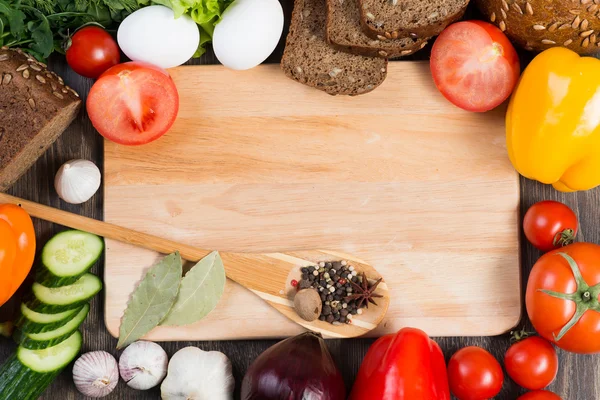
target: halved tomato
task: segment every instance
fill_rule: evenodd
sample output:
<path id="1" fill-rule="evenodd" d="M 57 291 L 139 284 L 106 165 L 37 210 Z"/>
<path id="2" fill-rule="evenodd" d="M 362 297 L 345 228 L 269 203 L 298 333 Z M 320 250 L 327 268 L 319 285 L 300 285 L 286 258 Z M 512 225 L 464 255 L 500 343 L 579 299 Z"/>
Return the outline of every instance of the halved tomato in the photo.
<path id="1" fill-rule="evenodd" d="M 430 66 L 435 84 L 443 95 L 451 102 L 457 106 L 468 111 L 482 112 L 490 110 L 502 104 L 511 94 L 517 84 L 520 73 L 520 64 L 518 56 L 513 46 L 501 30 L 491 24 L 480 21 L 463 21 L 451 25 L 440 34 L 432 49 Z"/>
<path id="2" fill-rule="evenodd" d="M 128 145 L 140 145 L 156 140 L 167 132 L 171 127 L 176 119 L 179 107 L 179 98 L 176 86 L 166 71 L 146 63 L 134 62 L 129 62 L 114 66 L 101 75 L 90 91 L 86 103 L 89 117 L 93 125 L 102 136 L 116 143 Z"/>

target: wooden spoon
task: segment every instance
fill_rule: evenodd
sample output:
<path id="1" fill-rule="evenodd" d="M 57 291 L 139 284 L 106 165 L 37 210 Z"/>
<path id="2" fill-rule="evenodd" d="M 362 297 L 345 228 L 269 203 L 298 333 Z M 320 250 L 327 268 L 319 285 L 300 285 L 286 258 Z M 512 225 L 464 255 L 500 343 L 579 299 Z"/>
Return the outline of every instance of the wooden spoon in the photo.
<path id="1" fill-rule="evenodd" d="M 291 284 L 292 279 L 300 280 L 302 266 L 316 265 L 320 262 L 345 260 L 360 273 L 364 272 L 370 281 L 381 279 L 380 274 L 370 265 L 350 255 L 338 252 L 319 250 L 309 250 L 280 253 L 261 254 L 239 253 L 221 253 L 227 277 L 249 289 L 291 320 L 326 337 L 339 338 L 348 338 L 362 335 L 374 329 L 383 319 L 389 306 L 390 300 L 388 288 L 383 281 L 379 284 L 375 293 L 383 297 L 375 299 L 377 306 L 371 304 L 361 315 L 355 315 L 351 324 L 334 325 L 320 320 L 310 322 L 300 318 L 293 308 L 293 296 L 296 290 Z M 106 238 L 131 244 L 166 254 L 179 251 L 183 259 L 196 263 L 211 252 L 191 246 L 63 211 L 8 195 L 0 193 L 0 203 L 11 203 L 21 206 L 32 216 L 68 227 L 92 233 Z"/>

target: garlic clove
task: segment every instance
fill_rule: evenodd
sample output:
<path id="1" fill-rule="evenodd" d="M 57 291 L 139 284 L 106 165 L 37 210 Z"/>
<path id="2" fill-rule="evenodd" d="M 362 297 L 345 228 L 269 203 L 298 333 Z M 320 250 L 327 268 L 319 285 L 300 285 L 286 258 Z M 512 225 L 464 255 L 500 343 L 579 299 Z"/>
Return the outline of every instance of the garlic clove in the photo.
<path id="1" fill-rule="evenodd" d="M 74 204 L 80 204 L 89 200 L 99 189 L 101 182 L 101 173 L 97 166 L 92 161 L 81 160 L 70 160 L 61 166 L 55 177 L 55 188 L 60 198 L 69 203 Z"/>
<path id="2" fill-rule="evenodd" d="M 206 352 L 196 347 L 186 347 L 175 353 L 169 363 L 167 376 L 161 386 L 161 400 L 233 400 L 233 393 L 235 386 L 231 362 L 225 354 L 215 351 Z"/>
<path id="3" fill-rule="evenodd" d="M 83 394 L 89 397 L 98 398 L 106 396 L 112 392 L 116 386 L 119 379 L 118 366 L 114 357 L 110 354 L 104 351 L 94 351 L 82 355 L 75 363 L 73 367 L 73 378 L 76 388 Z"/>
<path id="4" fill-rule="evenodd" d="M 160 384 L 167 374 L 168 356 L 162 347 L 155 343 L 146 341 L 137 341 L 128 346 L 122 354 L 119 360 L 119 369 L 121 377 L 131 388 L 139 390 L 147 390 Z"/>

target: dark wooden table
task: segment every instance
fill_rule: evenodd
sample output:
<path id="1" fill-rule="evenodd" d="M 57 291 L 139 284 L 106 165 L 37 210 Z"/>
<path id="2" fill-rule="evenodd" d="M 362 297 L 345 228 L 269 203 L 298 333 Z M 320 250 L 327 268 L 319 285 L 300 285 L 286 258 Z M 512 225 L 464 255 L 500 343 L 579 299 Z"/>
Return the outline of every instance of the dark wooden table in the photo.
<path id="1" fill-rule="evenodd" d="M 54 175 L 62 163 L 70 159 L 81 158 L 92 160 L 102 169 L 103 161 L 103 139 L 94 131 L 84 109 L 73 124 L 42 158 L 15 184 L 9 193 L 31 200 L 97 219 L 103 219 L 103 193 L 102 188 L 93 199 L 81 206 L 70 205 L 58 199 L 53 186 Z M 582 356 L 559 351 L 560 369 L 556 380 L 549 389 L 557 393 L 565 400 L 589 400 L 600 399 L 600 356 Z M 521 179 L 521 209 L 522 213 L 532 204 L 540 200 L 551 199 L 565 202 L 576 211 L 582 224 L 579 240 L 600 243 L 600 231 L 597 227 L 598 215 L 600 208 L 600 190 L 571 194 L 558 193 L 549 186 Z M 258 355 L 276 342 L 269 340 L 253 341 L 189 342 L 161 343 L 170 356 L 183 347 L 194 345 L 206 350 L 216 350 L 224 353 L 232 360 L 237 387 L 235 399 L 239 398 L 239 385 L 248 366 Z M 114 350 L 117 342 L 107 331 L 104 324 L 103 294 L 93 300 L 90 314 L 83 327 L 84 343 L 83 352 L 98 350 L 108 351 L 118 358 L 120 353 Z M 356 339 L 352 340 L 329 340 L 328 346 L 350 389 L 362 359 L 373 340 Z M 498 337 L 444 338 L 437 339 L 448 358 L 460 348 L 471 345 L 480 346 L 490 350 L 500 361 L 509 345 L 509 336 Z M 67 369 L 45 393 L 44 399 L 83 399 L 74 386 L 71 375 L 71 367 Z M 93 82 L 77 75 L 67 67 L 63 57 L 57 56 L 50 61 L 50 67 L 65 79 L 67 83 L 85 97 Z M 160 399 L 160 389 L 141 392 L 130 389 L 121 381 L 116 390 L 106 399 Z M 533 264 L 541 254 L 522 238 L 522 276 L 523 288 Z M 43 221 L 34 220 L 39 243 L 43 243 L 63 228 Z M 515 400 L 523 391 L 506 377 L 503 390 L 496 399 Z M 16 348 L 11 341 L 0 339 L 0 361 L 4 359 Z M 193 60 L 193 64 L 212 64 L 217 62 L 210 50 L 201 60 Z M 268 62 L 277 62 L 284 46 L 280 45 Z M 93 273 L 103 276 L 103 260 L 95 266 Z M 288 21 L 291 7 L 287 1 L 283 1 Z M 531 331 L 531 325 L 524 314 L 523 325 Z M 427 57 L 427 50 L 418 54 L 419 58 Z"/>

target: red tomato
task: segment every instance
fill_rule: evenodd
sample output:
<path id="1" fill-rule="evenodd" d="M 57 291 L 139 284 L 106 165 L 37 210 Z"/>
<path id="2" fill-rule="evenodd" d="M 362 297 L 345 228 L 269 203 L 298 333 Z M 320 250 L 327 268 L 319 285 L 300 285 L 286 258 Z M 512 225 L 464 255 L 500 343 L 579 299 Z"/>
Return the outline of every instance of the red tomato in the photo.
<path id="1" fill-rule="evenodd" d="M 145 63 L 135 62 L 128 62 L 114 67 L 105 72 L 92 87 L 87 98 L 87 111 L 93 125 L 102 136 L 116 143 L 128 145 L 140 145 L 156 140 L 167 132 L 175 121 L 179 107 L 179 99 L 176 87 L 166 71 L 159 68 Z"/>
<path id="2" fill-rule="evenodd" d="M 97 26 L 87 26 L 77 31 L 70 39 L 70 43 L 66 51 L 66 58 L 69 65 L 76 73 L 85 77 L 92 78 L 97 78 L 107 70 L 120 62 L 120 54 L 118 46 L 115 40 L 103 29 Z"/>
<path id="3" fill-rule="evenodd" d="M 539 337 L 530 337 L 512 345 L 505 354 L 504 363 L 508 375 L 519 385 L 524 388 L 531 390 L 541 389 L 549 385 L 556 377 L 558 370 L 558 357 L 554 348 L 547 340 Z"/>
<path id="4" fill-rule="evenodd" d="M 448 365 L 448 375 L 451 392 L 460 400 L 484 400 L 492 398 L 498 394 L 501 390 L 504 378 L 501 366 L 495 358 L 487 351 L 479 347 L 471 346 L 462 349 L 455 353 L 451 358 Z"/>
<path id="5" fill-rule="evenodd" d="M 535 391 L 529 392 L 519 397 L 517 400 L 561 400 L 563 399 L 559 396 L 551 392 L 543 390 L 539 390 Z"/>
<path id="6" fill-rule="evenodd" d="M 600 325 L 599 298 L 600 294 L 596 285 L 600 284 L 600 245 L 588 243 L 576 243 L 545 254 L 535 264 L 530 274 L 526 291 L 526 306 L 529 317 L 536 331 L 543 337 L 564 350 L 577 353 L 600 353 Z"/>
<path id="7" fill-rule="evenodd" d="M 455 105 L 468 111 L 482 112 L 490 110 L 502 104 L 511 94 L 517 83 L 520 73 L 520 64 L 518 56 L 514 48 L 506 36 L 496 26 L 480 21 L 463 21 L 451 25 L 442 32 L 435 42 L 432 49 L 430 65 L 434 81 L 437 87 L 444 96 Z"/>
<path id="8" fill-rule="evenodd" d="M 569 207 L 562 203 L 554 201 L 541 201 L 531 206 L 524 216 L 523 228 L 526 236 L 530 243 L 540 250 L 546 252 L 572 243 L 578 231 L 578 223 L 577 216 Z"/>

